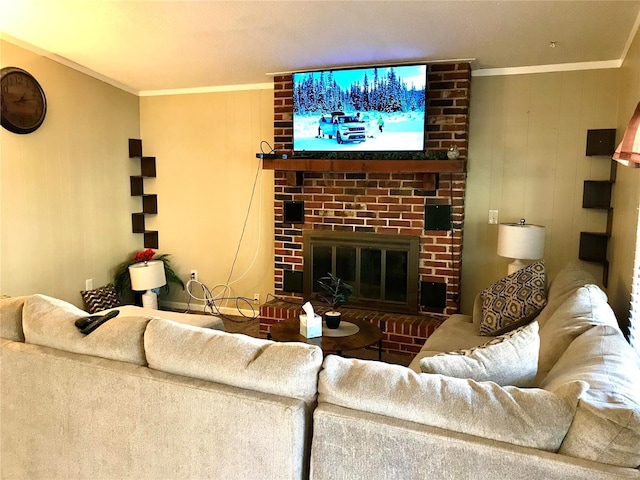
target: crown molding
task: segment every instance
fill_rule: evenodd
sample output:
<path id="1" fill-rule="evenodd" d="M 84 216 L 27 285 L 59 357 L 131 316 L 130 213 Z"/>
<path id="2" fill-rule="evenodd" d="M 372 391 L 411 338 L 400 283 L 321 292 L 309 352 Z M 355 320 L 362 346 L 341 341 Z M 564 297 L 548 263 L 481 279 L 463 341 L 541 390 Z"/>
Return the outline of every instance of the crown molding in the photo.
<path id="1" fill-rule="evenodd" d="M 137 94 L 141 97 L 157 96 L 178 95 L 210 93 L 253 90 L 273 90 L 273 83 L 259 83 L 257 84 L 244 84 L 219 86 L 201 87 L 175 89 L 151 90 L 141 91 Z"/>
<path id="2" fill-rule="evenodd" d="M 116 81 L 108 77 L 76 63 L 66 58 L 48 51 L 12 36 L 4 32 L 0 31 L 0 40 L 6 41 L 26 50 L 56 62 L 84 74 L 132 94 L 136 95 L 140 94 L 137 90 L 130 86 Z"/>
<path id="3" fill-rule="evenodd" d="M 620 68 L 622 64 L 622 59 L 606 61 L 557 64 L 543 65 L 501 68 L 494 68 L 471 70 L 472 77 L 499 76 L 559 72 L 587 70 Z"/>
<path id="4" fill-rule="evenodd" d="M 621 56 L 621 66 L 625 60 L 629 50 L 640 28 L 640 11 L 630 32 L 626 43 Z"/>

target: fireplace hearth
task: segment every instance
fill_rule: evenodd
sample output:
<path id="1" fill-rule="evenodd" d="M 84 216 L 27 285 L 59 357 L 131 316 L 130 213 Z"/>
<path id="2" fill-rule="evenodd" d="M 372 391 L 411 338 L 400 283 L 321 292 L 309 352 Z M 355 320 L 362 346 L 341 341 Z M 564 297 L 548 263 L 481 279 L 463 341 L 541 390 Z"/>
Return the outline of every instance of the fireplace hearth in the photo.
<path id="1" fill-rule="evenodd" d="M 373 233 L 321 231 L 309 230 L 304 232 L 303 241 L 304 267 L 303 271 L 304 299 L 314 298 L 316 293 L 320 292 L 317 281 L 329 272 L 353 286 L 355 290 L 348 303 L 357 308 L 361 308 L 400 313 L 418 313 L 419 236 L 405 236 Z"/>

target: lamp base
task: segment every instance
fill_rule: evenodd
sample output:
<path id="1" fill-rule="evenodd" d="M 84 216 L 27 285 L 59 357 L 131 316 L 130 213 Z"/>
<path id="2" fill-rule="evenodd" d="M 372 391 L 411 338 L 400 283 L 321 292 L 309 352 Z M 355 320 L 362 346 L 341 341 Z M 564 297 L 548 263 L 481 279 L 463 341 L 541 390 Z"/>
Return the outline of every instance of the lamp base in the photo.
<path id="1" fill-rule="evenodd" d="M 520 259 L 515 259 L 512 263 L 508 264 L 508 276 L 514 273 L 527 266 Z"/>
<path id="2" fill-rule="evenodd" d="M 158 307 L 157 296 L 153 291 L 149 290 L 147 290 L 142 296 L 142 304 L 144 308 L 156 309 L 157 311 Z"/>

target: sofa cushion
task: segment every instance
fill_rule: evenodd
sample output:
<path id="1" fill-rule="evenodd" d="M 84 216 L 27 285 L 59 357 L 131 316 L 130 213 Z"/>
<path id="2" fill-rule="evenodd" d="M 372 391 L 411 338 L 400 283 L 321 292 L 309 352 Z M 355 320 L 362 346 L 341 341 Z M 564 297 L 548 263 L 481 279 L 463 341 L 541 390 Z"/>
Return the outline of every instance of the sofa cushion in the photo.
<path id="1" fill-rule="evenodd" d="M 460 378 L 466 378 L 478 381 L 491 381 L 503 386 L 510 385 L 522 387 L 531 386 L 537 374 L 539 345 L 538 325 L 536 321 L 496 337 L 483 345 L 469 349 L 438 354 L 434 356 L 422 358 L 420 364 L 422 372 L 440 374 Z"/>
<path id="2" fill-rule="evenodd" d="M 543 310 L 535 317 L 539 324 L 541 329 L 546 322 L 565 301 L 581 287 L 590 284 L 597 285 L 597 282 L 593 276 L 574 263 L 570 263 L 557 273 L 555 277 L 550 282 L 547 293 L 547 303 Z"/>
<path id="3" fill-rule="evenodd" d="M 188 326 L 164 319 L 152 319 L 148 326 L 144 338 L 145 349 L 150 367 L 171 373 L 271 394 L 297 398 L 309 403 L 314 402 L 317 394 L 317 380 L 323 357 L 322 350 L 317 346 L 294 342 L 290 343 L 279 343 L 255 338 L 240 334 L 234 334 Z"/>
<path id="4" fill-rule="evenodd" d="M 469 349 L 486 343 L 488 340 L 487 336 L 481 336 L 476 326 L 473 324 L 470 316 L 459 314 L 454 314 L 445 320 L 427 339 L 424 346 L 424 349 L 440 352 L 446 352 L 459 349 Z"/>
<path id="5" fill-rule="evenodd" d="M 75 325 L 77 319 L 88 316 L 88 313 L 64 301 L 38 294 L 28 297 L 24 304 L 23 313 L 23 323 L 25 339 L 27 343 L 49 347 L 70 352 L 94 356 L 141 365 L 147 365 L 143 346 L 143 334 L 149 319 L 145 317 L 130 317 L 118 316 L 106 322 L 88 335 L 83 335 Z"/>
<path id="6" fill-rule="evenodd" d="M 438 375 L 418 374 L 406 367 L 379 362 L 350 359 L 329 355 L 324 362 L 324 368 L 320 374 L 318 401 L 326 403 L 437 427 L 519 445 L 551 451 L 557 451 L 572 421 L 578 399 L 587 386 L 585 382 L 571 382 L 558 387 L 554 392 L 538 389 L 521 389 L 517 387 L 502 387 L 492 382 L 481 382 Z"/>
<path id="7" fill-rule="evenodd" d="M 483 304 L 482 309 L 482 318 L 480 328 L 480 335 L 499 335 L 532 321 L 535 317 L 546 304 L 546 276 L 544 262 L 538 261 L 496 282 L 482 291 Z"/>
<path id="8" fill-rule="evenodd" d="M 570 296 L 561 305 L 540 328 L 540 348 L 538 370 L 536 386 L 541 382 L 574 339 L 597 324 L 605 324 L 616 325 L 615 317 L 607 301 L 606 295 L 595 285 L 586 285 L 579 288 Z"/>
<path id="9" fill-rule="evenodd" d="M 414 357 L 409 366 L 413 370 L 417 373 L 421 373 L 420 363 L 420 359 L 441 353 L 461 349 L 468 349 L 485 344 L 488 340 L 488 336 L 481 336 L 477 326 L 472 323 L 472 317 L 460 314 L 454 314 L 445 320 L 428 338 L 418 354 Z"/>
<path id="10" fill-rule="evenodd" d="M 113 284 L 110 283 L 94 290 L 81 291 L 81 295 L 85 303 L 86 308 L 88 312 L 93 314 L 102 310 L 120 306 L 121 304 Z"/>
<path id="11" fill-rule="evenodd" d="M 557 297 L 561 297 L 568 294 L 571 295 L 579 288 L 588 284 L 598 284 L 592 274 L 583 269 L 578 263 L 569 263 L 557 273 L 555 277 L 549 282 L 548 295 L 549 299 Z"/>
<path id="12" fill-rule="evenodd" d="M 619 329 L 606 325 L 600 325 L 592 328 L 575 339 L 570 345 L 542 383 L 540 387 L 553 389 L 566 382 L 576 380 L 587 381 L 590 387 L 579 402 L 575 418 L 560 449 L 560 453 L 618 466 L 637 468 L 640 464 L 640 371 L 634 360 L 636 354 L 626 341 Z"/>
<path id="13" fill-rule="evenodd" d="M 0 337 L 2 338 L 20 342 L 24 342 L 24 335 L 22 323 L 22 314 L 24 302 L 29 297 L 23 296 L 19 297 L 8 297 L 0 299 Z"/>

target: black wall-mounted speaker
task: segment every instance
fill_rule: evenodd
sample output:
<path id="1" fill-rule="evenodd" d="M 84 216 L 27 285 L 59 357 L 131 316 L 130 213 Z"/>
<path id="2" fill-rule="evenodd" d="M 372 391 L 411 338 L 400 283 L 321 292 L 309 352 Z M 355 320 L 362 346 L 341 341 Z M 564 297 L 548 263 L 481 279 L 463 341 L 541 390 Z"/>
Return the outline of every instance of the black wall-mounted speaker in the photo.
<path id="1" fill-rule="evenodd" d="M 303 271 L 284 270 L 283 283 L 283 291 L 287 292 L 296 293 L 303 293 Z"/>
<path id="2" fill-rule="evenodd" d="M 420 282 L 420 305 L 426 308 L 436 310 L 444 310 L 446 307 L 446 290 L 447 284 L 438 282 L 424 282 Z"/>
<path id="3" fill-rule="evenodd" d="M 283 214 L 284 218 L 284 223 L 290 223 L 299 224 L 304 223 L 304 201 L 284 201 L 284 210 Z"/>
<path id="4" fill-rule="evenodd" d="M 425 207 L 425 230 L 444 231 L 448 231 L 452 229 L 451 210 L 451 205 L 435 205 L 427 204 Z"/>

